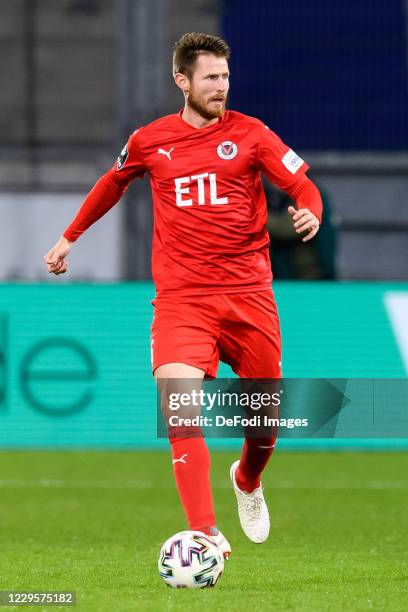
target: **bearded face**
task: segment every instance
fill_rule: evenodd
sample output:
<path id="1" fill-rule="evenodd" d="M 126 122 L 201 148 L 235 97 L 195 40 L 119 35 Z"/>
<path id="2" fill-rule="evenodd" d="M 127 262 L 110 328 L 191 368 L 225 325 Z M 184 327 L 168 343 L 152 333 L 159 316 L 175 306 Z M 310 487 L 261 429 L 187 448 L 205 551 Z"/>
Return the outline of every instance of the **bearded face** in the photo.
<path id="1" fill-rule="evenodd" d="M 226 107 L 227 97 L 227 93 L 216 93 L 213 95 L 205 95 L 201 94 L 192 86 L 189 91 L 187 98 L 187 104 L 194 110 L 204 118 L 209 120 L 216 118 L 221 117 L 224 112 Z"/>
<path id="2" fill-rule="evenodd" d="M 189 79 L 189 88 L 186 97 L 187 105 L 204 118 L 209 120 L 221 117 L 226 108 L 227 99 L 229 87 L 229 73 L 227 60 L 221 57 L 217 57 L 211 54 L 206 54 L 198 57 L 196 61 L 191 79 Z"/>

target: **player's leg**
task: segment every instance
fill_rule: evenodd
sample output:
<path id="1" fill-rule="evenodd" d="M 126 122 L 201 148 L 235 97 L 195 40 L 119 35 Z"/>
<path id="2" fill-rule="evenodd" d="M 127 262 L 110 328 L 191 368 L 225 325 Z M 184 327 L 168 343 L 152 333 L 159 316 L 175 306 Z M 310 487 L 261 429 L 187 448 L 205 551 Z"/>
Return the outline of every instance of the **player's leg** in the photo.
<path id="1" fill-rule="evenodd" d="M 261 476 L 273 453 L 276 445 L 277 435 L 278 428 L 274 425 L 267 427 L 250 427 L 246 428 L 244 434 L 245 436 L 240 459 L 235 474 L 235 481 L 240 490 L 245 492 L 250 493 L 261 486 Z M 254 382 L 252 378 L 241 378 L 242 389 L 249 395 L 253 394 L 256 397 L 268 395 L 271 399 L 279 393 L 280 385 L 278 375 L 276 375 L 272 378 L 264 379 Z M 257 412 L 263 422 L 263 417 L 274 418 L 279 418 L 279 407 L 271 405 L 262 409 Z M 254 416 L 253 413 L 248 416 Z M 246 389 L 250 387 L 249 391 Z"/>
<path id="2" fill-rule="evenodd" d="M 272 394 L 278 390 L 279 386 L 276 381 L 281 378 L 281 341 L 279 320 L 276 305 L 272 291 L 263 291 L 230 297 L 231 313 L 229 323 L 223 331 L 221 336 L 222 348 L 222 353 L 227 353 L 234 371 L 243 379 L 257 379 L 254 391 Z M 277 430 L 273 428 L 269 432 L 265 430 L 265 436 L 261 437 L 259 433 L 255 431 L 246 436 L 243 446 L 239 466 L 236 473 L 236 480 L 239 487 L 242 491 L 250 492 L 260 486 L 261 475 L 269 460 L 275 447 Z"/>
<path id="3" fill-rule="evenodd" d="M 212 306 L 203 297 L 182 302 L 166 299 L 154 300 L 155 309 L 152 330 L 152 366 L 161 394 L 162 409 L 166 418 L 170 393 L 190 393 L 200 390 L 204 375 L 215 376 L 219 359 L 217 344 L 217 336 L 216 315 Z M 168 429 L 172 453 L 174 473 L 181 501 L 184 508 L 190 529 L 203 531 L 213 537 L 225 554 L 230 552 L 230 547 L 221 534 L 217 534 L 210 480 L 210 458 L 207 446 L 200 429 L 191 427 L 184 429 L 178 427 Z M 199 414 L 199 406 L 183 406 L 183 416 L 193 417 Z"/>
<path id="4" fill-rule="evenodd" d="M 226 354 L 235 372 L 243 379 L 243 383 L 249 379 L 258 379 L 255 391 L 267 392 L 270 396 L 277 391 L 277 381 L 281 376 L 281 344 L 278 314 L 272 292 L 258 292 L 241 296 L 231 296 L 231 318 L 222 335 L 222 354 Z M 259 543 L 265 541 L 269 533 L 269 517 L 261 486 L 261 475 L 273 452 L 276 442 L 276 429 L 259 432 L 252 430 L 246 433 L 240 459 L 231 466 L 231 477 L 237 498 L 241 524 L 247 536 L 253 541 Z"/>
<path id="5" fill-rule="evenodd" d="M 179 426 L 173 427 L 169 425 L 168 430 L 171 447 L 174 473 L 178 491 L 190 529 L 195 531 L 199 531 L 211 535 L 227 558 L 231 553 L 231 548 L 228 542 L 216 526 L 214 507 L 210 479 L 210 455 L 205 440 L 199 427 L 189 426 Z M 160 393 L 162 410 L 166 420 L 170 417 L 169 398 L 179 397 L 180 393 L 186 394 L 193 398 L 193 392 L 199 392 L 205 371 L 183 363 L 170 363 L 158 367 L 154 373 Z M 200 407 L 194 404 L 184 406 L 178 417 L 193 418 L 200 414 Z"/>
<path id="6" fill-rule="evenodd" d="M 186 427 L 182 425 L 168 426 L 168 432 L 172 455 L 174 473 L 180 497 L 190 529 L 197 530 L 215 526 L 215 516 L 210 481 L 210 457 L 208 449 L 199 427 Z M 186 404 L 173 413 L 169 410 L 169 397 L 180 397 L 180 393 L 192 397 L 193 391 L 199 391 L 205 374 L 204 370 L 180 363 L 170 363 L 158 367 L 154 373 L 160 393 L 162 410 L 167 423 L 169 416 L 177 417 L 179 422 L 183 418 L 192 418 L 200 413 L 199 407 Z"/>

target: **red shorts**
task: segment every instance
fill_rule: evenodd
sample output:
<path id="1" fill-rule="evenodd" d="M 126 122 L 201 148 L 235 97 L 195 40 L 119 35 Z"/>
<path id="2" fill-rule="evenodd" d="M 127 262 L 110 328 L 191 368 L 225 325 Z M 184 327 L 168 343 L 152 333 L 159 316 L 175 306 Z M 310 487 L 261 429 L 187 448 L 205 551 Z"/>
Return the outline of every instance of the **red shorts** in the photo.
<path id="1" fill-rule="evenodd" d="M 237 294 L 227 294 L 179 298 L 161 297 L 153 300 L 154 316 L 151 331 L 152 361 L 153 372 L 157 367 L 170 363 L 184 363 L 204 370 L 208 377 L 216 377 L 219 361 L 227 362 L 238 376 L 244 378 L 281 378 L 281 342 L 279 320 L 272 290 Z"/>

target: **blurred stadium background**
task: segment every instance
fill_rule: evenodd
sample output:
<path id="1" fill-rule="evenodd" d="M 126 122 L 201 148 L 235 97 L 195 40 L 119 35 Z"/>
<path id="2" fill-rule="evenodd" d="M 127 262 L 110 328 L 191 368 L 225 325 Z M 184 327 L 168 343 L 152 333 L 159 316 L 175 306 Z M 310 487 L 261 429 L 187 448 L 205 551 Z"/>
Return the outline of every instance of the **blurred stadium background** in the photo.
<path id="1" fill-rule="evenodd" d="M 311 164 L 311 174 L 323 192 L 327 213 L 319 240 L 301 251 L 287 225 L 284 197 L 268 188 L 273 261 L 277 278 L 275 289 L 281 314 L 286 376 L 306 377 L 406 377 L 408 370 L 408 119 L 408 4 L 405 0 L 311 1 L 223 0 L 2 0 L 0 7 L 0 214 L 2 233 L 0 248 L 0 351 L 1 447 L 147 447 L 160 445 L 155 436 L 155 388 L 150 374 L 149 335 L 153 289 L 150 279 L 151 208 L 148 181 L 134 183 L 121 202 L 80 240 L 70 256 L 70 271 L 65 277 L 50 278 L 41 259 L 65 228 L 93 183 L 113 162 L 132 129 L 163 114 L 176 112 L 183 103 L 171 77 L 171 47 L 184 31 L 204 31 L 224 35 L 232 47 L 230 107 L 260 117 Z M 228 368 L 221 367 L 220 374 L 229 375 Z"/>

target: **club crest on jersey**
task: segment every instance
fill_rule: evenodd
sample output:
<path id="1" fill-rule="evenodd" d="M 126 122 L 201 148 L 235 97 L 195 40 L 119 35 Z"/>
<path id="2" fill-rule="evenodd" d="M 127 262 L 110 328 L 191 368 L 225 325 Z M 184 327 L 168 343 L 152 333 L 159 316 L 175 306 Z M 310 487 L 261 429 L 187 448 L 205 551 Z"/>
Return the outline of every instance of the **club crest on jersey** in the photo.
<path id="1" fill-rule="evenodd" d="M 225 160 L 229 160 L 233 159 L 237 155 L 238 149 L 237 145 L 230 141 L 225 141 L 218 145 L 217 149 L 217 153 L 219 157 Z"/>
<path id="2" fill-rule="evenodd" d="M 128 150 L 127 143 L 124 148 L 122 150 L 118 158 L 117 159 L 117 171 L 121 170 L 123 166 L 124 166 L 127 160 L 128 156 Z"/>

